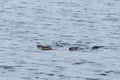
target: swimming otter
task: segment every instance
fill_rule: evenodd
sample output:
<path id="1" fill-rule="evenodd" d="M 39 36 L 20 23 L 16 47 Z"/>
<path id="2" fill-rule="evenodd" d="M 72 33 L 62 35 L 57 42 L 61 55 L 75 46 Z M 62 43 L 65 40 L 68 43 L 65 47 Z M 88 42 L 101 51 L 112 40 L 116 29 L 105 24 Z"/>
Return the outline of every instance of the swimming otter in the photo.
<path id="1" fill-rule="evenodd" d="M 92 49 L 96 49 L 103 48 L 105 46 L 93 46 Z"/>
<path id="2" fill-rule="evenodd" d="M 37 45 L 37 48 L 41 48 L 41 50 L 47 50 L 45 51 L 49 50 L 52 50 L 51 46 L 49 46 Z"/>
<path id="3" fill-rule="evenodd" d="M 79 47 L 70 47 L 69 49 L 70 51 L 74 51 L 78 50 Z"/>

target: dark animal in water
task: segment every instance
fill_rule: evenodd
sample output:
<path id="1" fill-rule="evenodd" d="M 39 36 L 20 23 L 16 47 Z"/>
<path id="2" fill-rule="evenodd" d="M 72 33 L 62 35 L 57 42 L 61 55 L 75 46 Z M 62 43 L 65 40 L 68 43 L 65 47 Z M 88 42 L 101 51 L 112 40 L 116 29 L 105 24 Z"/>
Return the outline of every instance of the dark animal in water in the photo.
<path id="1" fill-rule="evenodd" d="M 96 49 L 103 48 L 105 46 L 93 46 L 92 49 Z"/>
<path id="2" fill-rule="evenodd" d="M 78 50 L 79 47 L 70 47 L 69 49 L 70 51 L 74 51 Z"/>
<path id="3" fill-rule="evenodd" d="M 47 50 L 45 51 L 52 50 L 51 46 L 49 46 L 37 45 L 37 48 L 40 48 L 42 50 Z"/>

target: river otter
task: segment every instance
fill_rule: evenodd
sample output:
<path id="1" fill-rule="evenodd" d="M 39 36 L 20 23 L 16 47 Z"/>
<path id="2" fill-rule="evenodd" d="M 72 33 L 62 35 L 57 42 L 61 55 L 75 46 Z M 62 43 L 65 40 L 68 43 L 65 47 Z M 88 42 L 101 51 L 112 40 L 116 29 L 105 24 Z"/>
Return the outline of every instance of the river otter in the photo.
<path id="1" fill-rule="evenodd" d="M 70 51 L 74 51 L 78 50 L 79 47 L 70 47 L 69 49 Z"/>
<path id="2" fill-rule="evenodd" d="M 49 50 L 52 50 L 51 46 L 49 46 L 37 45 L 37 48 L 40 48 L 42 50 L 47 50 L 45 51 Z"/>
<path id="3" fill-rule="evenodd" d="M 96 49 L 103 48 L 105 46 L 93 46 L 92 49 Z"/>

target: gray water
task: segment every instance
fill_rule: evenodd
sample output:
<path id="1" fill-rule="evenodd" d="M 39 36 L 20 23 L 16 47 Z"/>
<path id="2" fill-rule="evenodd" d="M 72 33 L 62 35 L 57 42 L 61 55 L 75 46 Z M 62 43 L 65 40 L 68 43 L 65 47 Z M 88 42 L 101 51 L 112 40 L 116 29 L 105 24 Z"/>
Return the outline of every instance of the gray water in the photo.
<path id="1" fill-rule="evenodd" d="M 120 0 L 0 0 L 0 80 L 119 80 L 120 78 L 120 53 L 119 55 L 120 49 L 120 9 Z M 54 48 L 54 50 L 48 51 L 42 51 L 36 47 L 37 44 L 50 45 Z M 72 46 L 79 46 L 83 48 L 82 50 L 74 51 L 69 51 L 68 48 Z M 95 45 L 100 45 L 105 47 L 97 50 L 90 50 Z M 56 46 L 56 43 L 60 45 L 61 46 Z"/>

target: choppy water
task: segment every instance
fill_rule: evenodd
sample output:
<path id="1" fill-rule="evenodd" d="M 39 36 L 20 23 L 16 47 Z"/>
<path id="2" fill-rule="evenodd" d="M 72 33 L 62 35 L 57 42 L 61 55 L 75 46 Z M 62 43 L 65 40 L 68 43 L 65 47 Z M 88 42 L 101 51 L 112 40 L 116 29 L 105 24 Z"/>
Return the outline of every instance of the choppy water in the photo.
<path id="1" fill-rule="evenodd" d="M 120 0 L 0 0 L 0 80 L 119 80 L 120 78 L 120 39 L 120 8 L 119 3 L 120 5 Z M 56 50 L 48 51 L 42 51 L 35 46 L 39 43 L 46 45 L 50 45 Z M 85 49 L 81 50 L 75 51 L 71 52 L 67 49 L 71 46 L 79 46 Z M 98 50 L 91 50 L 90 48 L 95 45 L 101 45 L 106 47 Z M 61 42 L 62 43 L 67 43 L 67 45 L 61 47 Z M 56 46 L 56 43 L 60 45 L 60 46 Z"/>

